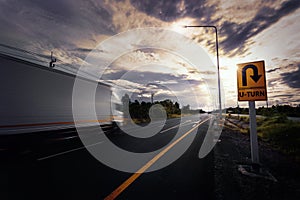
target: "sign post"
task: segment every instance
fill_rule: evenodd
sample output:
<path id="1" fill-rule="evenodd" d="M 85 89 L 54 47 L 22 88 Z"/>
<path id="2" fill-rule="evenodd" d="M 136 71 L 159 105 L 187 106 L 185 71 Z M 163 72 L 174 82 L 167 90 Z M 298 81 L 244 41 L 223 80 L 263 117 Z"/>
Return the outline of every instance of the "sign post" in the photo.
<path id="1" fill-rule="evenodd" d="M 249 108 L 250 126 L 250 136 L 251 154 L 252 162 L 255 163 L 259 163 L 258 143 L 257 136 L 257 129 L 256 118 L 255 101 L 249 101 Z"/>
<path id="2" fill-rule="evenodd" d="M 249 103 L 250 132 L 251 154 L 252 162 L 258 164 L 259 162 L 258 146 L 257 133 L 256 114 L 255 105 L 255 101 L 266 101 L 267 99 L 266 79 L 265 76 L 265 66 L 264 61 L 258 61 L 252 62 L 247 63 L 237 64 L 238 67 L 237 72 L 238 99 L 238 101 L 248 101 Z"/>

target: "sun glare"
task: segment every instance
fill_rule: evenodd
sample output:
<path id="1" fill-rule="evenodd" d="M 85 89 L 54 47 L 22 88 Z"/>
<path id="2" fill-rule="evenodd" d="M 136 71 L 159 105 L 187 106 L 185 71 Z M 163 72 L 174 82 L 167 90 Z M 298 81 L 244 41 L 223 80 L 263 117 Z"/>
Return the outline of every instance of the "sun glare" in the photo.
<path id="1" fill-rule="evenodd" d="M 237 64 L 242 63 L 242 62 L 239 58 L 235 58 L 221 57 L 220 60 L 220 66 L 221 70 L 225 70 L 229 72 L 230 74 L 234 74 L 235 76 L 237 69 Z"/>
<path id="2" fill-rule="evenodd" d="M 190 18 L 183 18 L 185 19 L 181 19 L 171 23 L 170 27 L 171 29 L 172 30 L 181 34 L 186 34 L 188 31 L 188 29 L 184 27 L 187 25 L 194 25 L 194 19 Z"/>

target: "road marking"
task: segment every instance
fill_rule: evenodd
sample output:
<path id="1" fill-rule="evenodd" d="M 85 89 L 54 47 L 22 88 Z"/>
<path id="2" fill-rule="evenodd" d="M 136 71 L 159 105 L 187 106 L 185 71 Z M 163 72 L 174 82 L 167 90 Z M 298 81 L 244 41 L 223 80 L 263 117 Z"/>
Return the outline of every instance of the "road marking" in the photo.
<path id="1" fill-rule="evenodd" d="M 182 123 L 183 124 L 176 125 L 167 129 L 160 131 L 160 133 L 163 133 L 175 128 L 179 127 L 179 126 L 187 123 L 192 121 L 190 120 L 188 120 Z"/>
<path id="2" fill-rule="evenodd" d="M 160 131 L 160 133 L 163 133 L 175 128 L 179 127 L 179 125 L 176 125 L 174 126 L 164 130 Z"/>
<path id="3" fill-rule="evenodd" d="M 196 126 L 191 129 L 176 140 L 159 153 L 149 161 L 141 168 L 130 177 L 117 188 L 104 199 L 105 200 L 112 200 L 119 196 L 125 189 L 129 186 L 140 176 L 149 168 L 160 158 L 166 153 L 174 146 L 189 134 L 202 124 L 210 119 L 211 118 L 207 118 Z"/>
<path id="4" fill-rule="evenodd" d="M 96 143 L 89 145 L 88 145 L 81 147 L 77 148 L 62 152 L 47 156 L 40 158 L 36 159 L 39 161 L 40 161 L 51 158 L 65 154 L 79 150 L 86 148 L 86 147 L 95 146 L 95 145 L 103 143 L 103 141 Z"/>

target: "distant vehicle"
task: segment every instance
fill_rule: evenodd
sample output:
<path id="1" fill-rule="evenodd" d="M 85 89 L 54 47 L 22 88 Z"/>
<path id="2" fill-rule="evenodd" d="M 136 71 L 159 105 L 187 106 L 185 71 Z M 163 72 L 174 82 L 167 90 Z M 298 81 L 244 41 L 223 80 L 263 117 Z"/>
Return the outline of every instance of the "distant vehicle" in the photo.
<path id="1" fill-rule="evenodd" d="M 72 95 L 74 82 L 76 77 L 75 75 L 41 65 L 8 55 L 0 54 L 0 89 L 1 93 L 0 114 L 0 135 L 15 134 L 33 132 L 47 130 L 54 130 L 75 127 L 72 112 Z M 122 126 L 123 116 L 122 110 L 116 111 L 118 102 L 111 103 L 113 94 L 111 86 L 99 82 L 97 83 L 89 79 L 79 78 L 84 82 L 98 84 L 95 96 L 95 108 L 98 119 L 93 119 L 88 116 L 83 116 L 81 121 L 77 123 L 81 126 L 93 126 L 91 125 L 111 126 L 117 123 Z M 81 105 L 84 109 L 84 104 L 88 104 L 91 102 L 85 102 Z M 117 113 L 118 116 L 112 116 L 112 113 Z"/>

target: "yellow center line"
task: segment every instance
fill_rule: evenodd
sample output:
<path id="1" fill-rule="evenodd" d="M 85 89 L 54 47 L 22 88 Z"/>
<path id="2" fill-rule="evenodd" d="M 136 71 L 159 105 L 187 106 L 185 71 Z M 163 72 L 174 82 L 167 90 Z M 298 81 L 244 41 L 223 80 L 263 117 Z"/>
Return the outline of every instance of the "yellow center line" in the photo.
<path id="1" fill-rule="evenodd" d="M 160 158 L 166 153 L 174 146 L 184 138 L 198 127 L 210 119 L 211 118 L 208 118 L 198 124 L 187 132 L 172 143 L 154 157 L 149 161 L 142 167 L 136 172 L 131 176 L 117 188 L 110 194 L 103 200 L 112 200 L 116 198 L 118 196 L 130 185 L 143 173 L 149 168 Z"/>

